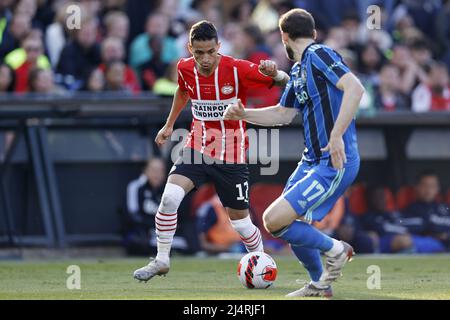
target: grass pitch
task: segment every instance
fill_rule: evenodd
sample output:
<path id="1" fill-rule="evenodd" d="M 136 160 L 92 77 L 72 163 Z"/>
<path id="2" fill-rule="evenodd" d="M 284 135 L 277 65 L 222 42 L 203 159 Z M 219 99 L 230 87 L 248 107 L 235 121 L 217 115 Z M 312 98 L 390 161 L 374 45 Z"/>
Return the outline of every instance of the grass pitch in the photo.
<path id="1" fill-rule="evenodd" d="M 147 259 L 61 260 L 29 261 L 0 261 L 0 299 L 185 299 L 205 300 L 240 299 L 285 299 L 285 294 L 300 288 L 301 284 L 296 283 L 296 279 L 308 280 L 306 272 L 293 257 L 274 257 L 278 266 L 278 277 L 273 287 L 265 290 L 252 290 L 244 288 L 239 281 L 236 274 L 238 259 L 196 258 L 173 257 L 171 263 L 171 270 L 167 277 L 157 277 L 146 283 L 140 283 L 132 278 L 133 271 L 147 263 Z M 344 268 L 344 276 L 334 284 L 334 299 L 450 299 L 450 255 L 436 255 L 429 256 L 358 256 Z M 67 290 L 66 281 L 69 276 L 66 272 L 69 265 L 79 265 L 81 272 L 81 290 Z M 367 282 L 372 273 L 368 273 L 373 265 L 379 266 L 381 273 L 381 289 L 368 289 Z"/>

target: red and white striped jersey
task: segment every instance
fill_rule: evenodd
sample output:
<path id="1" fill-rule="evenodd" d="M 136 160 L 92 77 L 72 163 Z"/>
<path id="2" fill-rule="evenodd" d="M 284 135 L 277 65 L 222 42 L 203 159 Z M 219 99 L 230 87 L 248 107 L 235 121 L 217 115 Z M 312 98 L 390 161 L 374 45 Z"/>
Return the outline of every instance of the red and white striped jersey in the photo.
<path id="1" fill-rule="evenodd" d="M 191 129 L 186 146 L 198 151 L 207 156 L 229 163 L 246 163 L 246 151 L 248 147 L 248 139 L 246 133 L 246 125 L 244 121 L 223 120 L 223 115 L 228 105 L 235 102 L 239 98 L 245 106 L 246 102 L 246 92 L 248 88 L 263 87 L 273 87 L 273 79 L 259 72 L 258 65 L 245 60 L 236 59 L 229 56 L 221 55 L 220 61 L 213 74 L 207 77 L 203 76 L 198 72 L 194 58 L 181 59 L 178 63 L 178 83 L 180 89 L 188 92 L 191 99 L 193 120 L 191 125 Z"/>

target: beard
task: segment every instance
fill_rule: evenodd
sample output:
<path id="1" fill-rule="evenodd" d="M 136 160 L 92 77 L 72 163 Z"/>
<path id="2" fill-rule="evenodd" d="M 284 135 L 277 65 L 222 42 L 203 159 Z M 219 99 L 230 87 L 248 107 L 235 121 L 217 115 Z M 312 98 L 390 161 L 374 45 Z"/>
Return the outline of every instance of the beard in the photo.
<path id="1" fill-rule="evenodd" d="M 291 47 L 287 44 L 285 44 L 285 48 L 287 55 L 288 59 L 292 61 L 295 61 L 294 51 L 293 51 L 292 47 Z"/>

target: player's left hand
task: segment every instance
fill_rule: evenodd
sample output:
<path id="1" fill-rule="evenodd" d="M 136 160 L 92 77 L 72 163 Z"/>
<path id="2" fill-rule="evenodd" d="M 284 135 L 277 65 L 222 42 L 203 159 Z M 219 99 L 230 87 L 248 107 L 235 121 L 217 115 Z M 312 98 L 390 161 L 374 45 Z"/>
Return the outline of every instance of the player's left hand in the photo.
<path id="1" fill-rule="evenodd" d="M 245 116 L 245 109 L 240 99 L 238 99 L 236 104 L 233 104 L 229 106 L 226 110 L 224 114 L 224 120 L 242 120 Z"/>
<path id="2" fill-rule="evenodd" d="M 342 136 L 335 136 L 331 135 L 329 141 L 328 145 L 324 148 L 320 148 L 322 152 L 329 152 L 331 157 L 332 164 L 335 169 L 342 169 L 347 160 L 345 152 L 345 147 Z"/>
<path id="3" fill-rule="evenodd" d="M 268 60 L 260 60 L 259 69 L 260 72 L 265 75 L 273 78 L 277 76 L 277 74 L 278 70 L 277 65 L 274 61 Z"/>

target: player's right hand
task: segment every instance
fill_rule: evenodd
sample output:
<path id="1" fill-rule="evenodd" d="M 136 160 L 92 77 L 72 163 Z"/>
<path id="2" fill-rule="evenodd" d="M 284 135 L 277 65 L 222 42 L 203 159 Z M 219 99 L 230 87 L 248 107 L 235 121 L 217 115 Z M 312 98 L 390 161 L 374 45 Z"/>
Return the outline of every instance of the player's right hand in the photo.
<path id="1" fill-rule="evenodd" d="M 164 126 L 158 133 L 155 139 L 156 144 L 159 146 L 161 146 L 165 144 L 165 143 L 170 137 L 172 135 L 173 129 L 172 127 L 168 127 Z"/>
<path id="2" fill-rule="evenodd" d="M 242 120 L 245 116 L 245 108 L 240 99 L 238 99 L 236 104 L 233 104 L 228 107 L 225 112 L 224 116 L 224 120 Z"/>

